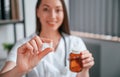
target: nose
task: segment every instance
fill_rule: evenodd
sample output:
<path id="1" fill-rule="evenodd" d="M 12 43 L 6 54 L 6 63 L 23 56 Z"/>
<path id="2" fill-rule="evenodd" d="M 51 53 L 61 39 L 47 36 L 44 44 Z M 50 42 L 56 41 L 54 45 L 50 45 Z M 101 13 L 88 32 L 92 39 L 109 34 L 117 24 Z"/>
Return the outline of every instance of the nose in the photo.
<path id="1" fill-rule="evenodd" d="M 50 14 L 50 18 L 54 19 L 55 17 L 56 19 L 56 14 L 55 10 L 51 10 Z"/>

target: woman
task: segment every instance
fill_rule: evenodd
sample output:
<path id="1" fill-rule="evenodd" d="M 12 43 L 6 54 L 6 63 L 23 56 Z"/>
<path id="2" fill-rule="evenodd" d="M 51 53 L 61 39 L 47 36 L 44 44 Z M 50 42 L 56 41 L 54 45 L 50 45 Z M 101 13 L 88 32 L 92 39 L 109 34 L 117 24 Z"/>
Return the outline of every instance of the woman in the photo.
<path id="1" fill-rule="evenodd" d="M 27 77 L 89 77 L 89 69 L 94 65 L 94 61 L 92 56 L 91 54 L 86 48 L 83 42 L 80 38 L 70 35 L 70 33 L 68 23 L 67 14 L 64 2 L 64 0 L 38 0 L 36 7 L 36 20 L 37 25 L 36 29 L 36 33 L 29 37 L 20 41 L 15 45 L 11 51 L 11 52 L 4 67 L 1 71 L 0 73 L 0 77 L 21 77 L 26 74 L 27 74 Z M 72 49 L 74 49 L 81 53 L 82 54 L 81 59 L 82 57 L 83 70 L 80 72 L 76 73 L 69 70 L 69 63 L 68 56 Z M 44 49 L 42 49 L 43 43 L 45 42 L 50 43 L 52 42 L 53 43 L 53 47 L 48 47 Z"/>

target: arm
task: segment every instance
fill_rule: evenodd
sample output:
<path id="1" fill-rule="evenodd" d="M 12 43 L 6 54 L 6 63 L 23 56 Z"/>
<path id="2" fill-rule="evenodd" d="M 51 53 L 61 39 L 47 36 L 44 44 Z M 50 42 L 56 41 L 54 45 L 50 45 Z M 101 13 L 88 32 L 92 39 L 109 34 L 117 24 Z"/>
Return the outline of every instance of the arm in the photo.
<path id="1" fill-rule="evenodd" d="M 15 63 L 13 62 L 6 62 L 5 66 L 4 67 L 0 72 L 0 77 L 9 77 L 7 76 L 12 77 L 22 77 L 23 74 L 19 72 L 19 70 L 15 67 Z"/>
<path id="2" fill-rule="evenodd" d="M 77 77 L 89 77 L 89 70 L 82 70 L 82 72 L 77 73 Z"/>
<path id="3" fill-rule="evenodd" d="M 22 76 L 22 72 L 21 75 L 19 71 L 16 67 L 16 63 L 11 61 L 7 61 L 5 64 L 5 65 L 1 71 L 0 72 L 0 77 L 9 77 L 7 76 L 12 77 L 21 77 Z"/>
<path id="4" fill-rule="evenodd" d="M 80 52 L 82 53 L 81 59 L 82 57 L 83 69 L 82 71 L 78 73 L 76 77 L 90 77 L 89 74 L 89 70 L 94 64 L 94 59 L 92 55 L 89 51 L 85 50 L 87 51 Z"/>

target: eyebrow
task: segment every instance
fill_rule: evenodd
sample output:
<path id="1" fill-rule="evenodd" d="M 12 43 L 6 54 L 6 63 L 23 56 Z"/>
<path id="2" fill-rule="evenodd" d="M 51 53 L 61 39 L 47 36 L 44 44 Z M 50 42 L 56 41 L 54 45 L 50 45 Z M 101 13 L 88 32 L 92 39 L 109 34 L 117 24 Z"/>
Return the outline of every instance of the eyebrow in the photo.
<path id="1" fill-rule="evenodd" d="M 44 6 L 51 7 L 49 5 L 45 4 L 41 5 Z"/>
<path id="2" fill-rule="evenodd" d="M 41 5 L 43 6 L 50 7 L 49 5 L 45 4 Z M 56 6 L 56 8 L 62 8 L 62 6 L 58 6 L 60 5 Z"/>
<path id="3" fill-rule="evenodd" d="M 62 6 L 58 6 L 55 8 L 62 8 Z"/>

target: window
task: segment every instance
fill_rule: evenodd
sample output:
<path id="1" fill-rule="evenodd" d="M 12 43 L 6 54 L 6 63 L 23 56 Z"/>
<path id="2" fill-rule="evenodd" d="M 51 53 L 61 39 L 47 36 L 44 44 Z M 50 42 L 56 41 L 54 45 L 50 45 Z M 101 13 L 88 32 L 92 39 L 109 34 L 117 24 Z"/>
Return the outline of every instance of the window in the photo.
<path id="1" fill-rule="evenodd" d="M 95 34 L 103 35 L 113 37 L 120 37 L 120 0 L 70 0 L 70 6 L 68 7 L 70 7 L 69 11 L 70 9 L 70 26 L 71 30 L 76 31 Z"/>

